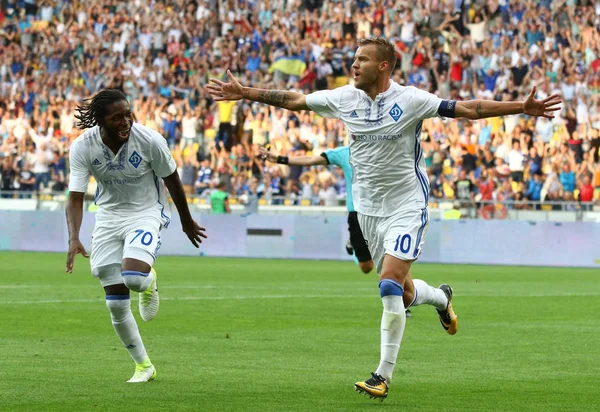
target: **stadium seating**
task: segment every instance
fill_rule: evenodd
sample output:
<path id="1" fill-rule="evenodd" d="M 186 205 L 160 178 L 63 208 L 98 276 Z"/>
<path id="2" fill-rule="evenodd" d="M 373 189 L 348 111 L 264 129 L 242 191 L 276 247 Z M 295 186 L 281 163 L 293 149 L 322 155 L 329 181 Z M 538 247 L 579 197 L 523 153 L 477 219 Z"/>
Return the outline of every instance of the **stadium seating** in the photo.
<path id="1" fill-rule="evenodd" d="M 346 131 L 340 121 L 322 119 L 311 113 L 292 113 L 242 101 L 234 104 L 212 103 L 203 87 L 209 77 L 226 78 L 225 69 L 229 67 L 242 83 L 310 92 L 325 88 L 339 87 L 351 82 L 350 67 L 358 38 L 382 34 L 397 45 L 398 62 L 393 78 L 396 82 L 424 89 L 448 99 L 523 100 L 535 85 L 540 98 L 556 92 L 565 100 L 564 108 L 553 121 L 518 116 L 474 122 L 434 119 L 424 122 L 421 138 L 432 189 L 431 198 L 475 203 L 489 177 L 492 187 L 487 200 L 522 201 L 521 208 L 540 210 L 536 202 L 563 201 L 597 202 L 600 197 L 600 107 L 598 103 L 600 56 L 596 53 L 600 36 L 585 37 L 588 29 L 594 29 L 594 8 L 578 6 L 553 7 L 551 2 L 541 2 L 534 8 L 523 10 L 509 2 L 482 6 L 482 1 L 448 4 L 427 1 L 412 9 L 397 1 L 385 10 L 379 1 L 333 2 L 331 7 L 303 1 L 299 11 L 281 11 L 287 18 L 298 18 L 306 24 L 284 26 L 276 36 L 271 14 L 262 14 L 255 29 L 246 22 L 260 7 L 256 1 L 228 10 L 228 3 L 215 5 L 219 17 L 231 12 L 239 16 L 232 24 L 217 27 L 202 4 L 193 12 L 181 8 L 181 2 L 158 1 L 161 7 L 152 7 L 149 2 L 122 2 L 93 13 L 101 3 L 93 0 L 62 6 L 58 3 L 40 5 L 13 1 L 0 16 L 5 60 L 0 69 L 0 163 L 3 197 L 10 198 L 6 191 L 39 191 L 45 197 L 64 192 L 68 181 L 68 148 L 79 134 L 73 114 L 77 103 L 103 88 L 120 88 L 129 97 L 138 121 L 161 132 L 167 138 L 188 191 L 207 197 L 220 180 L 227 179 L 232 200 L 247 191 L 248 178 L 268 182 L 278 168 L 283 182 L 277 193 L 285 197 L 284 205 L 318 205 L 324 202 L 318 193 L 325 178 L 332 178 L 340 199 L 344 197 L 343 174 L 322 172 L 323 167 L 303 171 L 309 184 L 301 184 L 288 167 L 265 164 L 256 157 L 257 146 L 269 145 L 280 153 L 289 157 L 321 152 L 348 143 Z M 542 23 L 540 28 L 524 27 L 521 36 L 506 28 L 541 16 L 548 22 L 559 17 L 560 25 Z M 171 13 L 175 26 L 147 26 L 157 13 Z M 269 204 L 277 192 L 273 187 L 260 185 L 261 205 Z M 589 51 L 584 60 L 577 57 L 577 43 L 582 41 Z M 95 70 L 99 56 L 105 67 L 117 67 L 104 73 Z M 542 189 L 533 190 L 535 174 L 539 175 Z M 63 45 L 63 33 L 69 33 L 73 42 Z M 472 190 L 456 190 L 470 180 Z M 206 40 L 213 29 L 219 29 L 217 37 Z M 330 14 L 345 24 L 329 23 Z M 31 173 L 35 179 L 33 187 L 26 183 Z M 206 33 L 193 31 L 201 23 Z"/>

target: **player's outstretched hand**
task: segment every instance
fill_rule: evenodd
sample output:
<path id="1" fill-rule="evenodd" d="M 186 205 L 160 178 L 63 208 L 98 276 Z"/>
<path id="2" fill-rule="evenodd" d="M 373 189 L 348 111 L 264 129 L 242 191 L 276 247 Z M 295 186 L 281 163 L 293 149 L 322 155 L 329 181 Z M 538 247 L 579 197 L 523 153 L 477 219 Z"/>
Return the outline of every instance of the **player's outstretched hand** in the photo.
<path id="1" fill-rule="evenodd" d="M 74 240 L 69 242 L 69 246 L 66 265 L 66 273 L 72 273 L 73 269 L 75 256 L 78 254 L 82 254 L 85 258 L 89 258 L 89 255 L 82 244 L 79 240 Z"/>
<path id="2" fill-rule="evenodd" d="M 227 70 L 227 74 L 230 81 L 229 83 L 224 82 L 220 80 L 213 78 L 210 79 L 210 83 L 206 87 L 209 93 L 215 101 L 238 100 L 243 99 L 243 89 L 242 85 L 238 82 L 229 70 Z"/>
<path id="3" fill-rule="evenodd" d="M 207 236 L 204 232 L 207 230 L 205 228 L 201 227 L 193 220 L 187 222 L 182 222 L 182 228 L 183 232 L 187 235 L 190 240 L 197 249 L 201 243 L 203 238 L 206 240 Z"/>
<path id="4" fill-rule="evenodd" d="M 274 154 L 262 147 L 258 147 L 258 157 L 263 160 L 267 160 L 274 163 L 277 162 L 277 155 Z"/>
<path id="5" fill-rule="evenodd" d="M 559 95 L 555 94 L 549 96 L 542 100 L 535 100 L 536 87 L 534 86 L 530 94 L 524 103 L 523 109 L 525 114 L 532 116 L 542 116 L 549 119 L 555 118 L 553 112 L 557 111 L 561 109 L 560 104 L 563 102 Z"/>

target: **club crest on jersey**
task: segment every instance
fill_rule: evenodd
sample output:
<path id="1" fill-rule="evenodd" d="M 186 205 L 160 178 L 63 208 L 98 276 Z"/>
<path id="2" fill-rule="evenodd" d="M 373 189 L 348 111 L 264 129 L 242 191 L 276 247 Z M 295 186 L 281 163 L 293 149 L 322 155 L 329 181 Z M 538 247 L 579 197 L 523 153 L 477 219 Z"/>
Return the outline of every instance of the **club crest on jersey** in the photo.
<path id="1" fill-rule="evenodd" d="M 355 119 L 359 117 L 356 111 L 354 111 L 356 110 L 352 111 L 349 117 Z"/>
<path id="2" fill-rule="evenodd" d="M 397 103 L 396 102 L 389 112 L 389 115 L 392 117 L 395 122 L 397 122 L 402 115 L 403 114 L 403 110 L 399 107 Z"/>
<path id="3" fill-rule="evenodd" d="M 141 163 L 143 159 L 142 158 L 135 150 L 131 155 L 129 159 L 129 162 L 137 169 L 138 167 Z"/>
<path id="4" fill-rule="evenodd" d="M 92 163 L 93 166 L 97 166 L 101 165 L 101 162 L 96 158 Z"/>

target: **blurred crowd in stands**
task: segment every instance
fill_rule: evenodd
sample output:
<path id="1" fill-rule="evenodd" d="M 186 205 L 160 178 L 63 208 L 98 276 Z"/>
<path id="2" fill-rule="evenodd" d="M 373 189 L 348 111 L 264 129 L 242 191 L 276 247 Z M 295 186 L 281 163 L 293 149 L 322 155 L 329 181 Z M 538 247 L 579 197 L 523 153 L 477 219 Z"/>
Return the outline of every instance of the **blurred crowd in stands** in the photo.
<path id="1" fill-rule="evenodd" d="M 399 59 L 392 78 L 400 84 L 416 86 L 448 99 L 523 100 L 536 85 L 538 99 L 558 92 L 565 104 L 554 120 L 514 116 L 471 122 L 435 118 L 424 122 L 421 138 L 431 183 L 431 197 L 466 202 L 514 200 L 516 208 L 533 208 L 523 201 L 591 201 L 600 197 L 600 1 L 584 0 L 467 0 L 377 1 L 265 0 L 127 1 L 3 0 L 0 15 L 0 164 L 2 197 L 18 196 L 4 191 L 66 191 L 68 179 L 68 153 L 70 142 L 80 134 L 74 118 L 75 105 L 103 88 L 117 88 L 129 96 L 137 121 L 162 133 L 173 151 L 187 193 L 209 196 L 218 186 L 233 198 L 255 192 L 272 203 L 342 205 L 346 187 L 341 170 L 334 168 L 303 169 L 263 163 L 256 155 L 258 146 L 270 145 L 271 150 L 290 156 L 305 155 L 348 144 L 347 132 L 340 121 L 321 118 L 312 113 L 295 113 L 246 102 L 213 102 L 204 89 L 210 77 L 226 80 L 226 68 L 231 70 L 242 84 L 307 92 L 352 84 L 351 67 L 358 38 L 381 35 L 396 42 Z"/>

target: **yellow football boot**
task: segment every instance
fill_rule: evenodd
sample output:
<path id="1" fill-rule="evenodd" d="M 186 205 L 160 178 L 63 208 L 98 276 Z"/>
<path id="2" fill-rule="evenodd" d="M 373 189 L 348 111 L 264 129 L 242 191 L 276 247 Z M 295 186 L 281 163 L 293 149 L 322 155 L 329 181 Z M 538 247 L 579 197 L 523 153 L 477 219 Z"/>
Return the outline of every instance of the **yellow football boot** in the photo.
<path id="1" fill-rule="evenodd" d="M 458 328 L 458 319 L 453 309 L 452 302 L 452 296 L 453 292 L 451 287 L 447 284 L 443 284 L 438 287 L 444 292 L 448 299 L 448 304 L 446 309 L 441 311 L 437 310 L 442 327 L 446 330 L 448 334 L 453 335 L 457 332 Z"/>
<path id="2" fill-rule="evenodd" d="M 372 399 L 379 399 L 382 401 L 387 397 L 388 393 L 388 386 L 385 379 L 382 376 L 372 372 L 372 377 L 364 381 L 358 382 L 355 383 L 355 390 L 360 393 L 368 396 Z"/>

